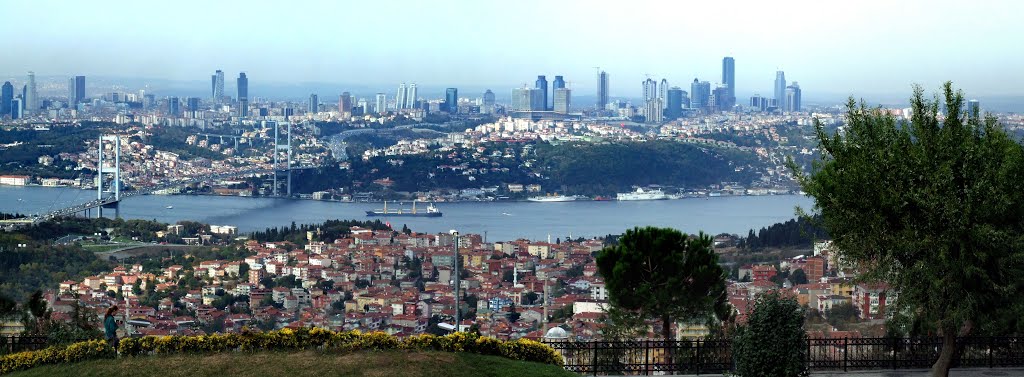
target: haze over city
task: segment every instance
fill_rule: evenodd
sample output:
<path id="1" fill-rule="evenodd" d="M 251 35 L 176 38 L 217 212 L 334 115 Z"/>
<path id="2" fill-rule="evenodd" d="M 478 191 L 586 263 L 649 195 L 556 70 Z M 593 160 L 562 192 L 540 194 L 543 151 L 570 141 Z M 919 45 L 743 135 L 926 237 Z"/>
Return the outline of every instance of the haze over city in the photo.
<path id="1" fill-rule="evenodd" d="M 231 1 L 218 2 L 184 1 L 169 7 L 161 3 L 105 2 L 99 14 L 96 3 L 36 1 L 7 3 L 2 31 L 8 36 L 0 44 L 18 58 L 0 61 L 3 77 L 21 81 L 28 70 L 42 77 L 75 75 L 146 80 L 195 81 L 197 94 L 203 92 L 210 73 L 217 68 L 234 75 L 243 70 L 251 77 L 254 96 L 274 97 L 288 90 L 268 90 L 301 86 L 292 97 L 316 90 L 337 90 L 338 84 L 375 90 L 391 89 L 402 81 L 417 82 L 424 88 L 456 86 L 469 90 L 492 88 L 502 96 L 510 88 L 530 82 L 539 74 L 564 75 L 576 94 L 587 95 L 595 91 L 595 66 L 610 73 L 612 97 L 639 97 L 645 75 L 681 84 L 694 79 L 719 81 L 721 56 L 734 56 L 737 61 L 737 97 L 771 94 L 774 72 L 780 69 L 806 89 L 808 99 L 838 100 L 853 95 L 876 101 L 903 100 L 914 82 L 932 89 L 951 79 L 970 95 L 983 97 L 1016 96 L 1023 77 L 1024 50 L 1009 47 L 1011 38 L 1024 32 L 1014 17 L 1024 12 L 1024 3 L 1008 1 L 988 1 L 971 4 L 949 1 L 784 2 L 698 3 L 565 1 L 479 2 L 305 2 L 280 3 Z M 950 29 L 971 19 L 970 27 Z"/>

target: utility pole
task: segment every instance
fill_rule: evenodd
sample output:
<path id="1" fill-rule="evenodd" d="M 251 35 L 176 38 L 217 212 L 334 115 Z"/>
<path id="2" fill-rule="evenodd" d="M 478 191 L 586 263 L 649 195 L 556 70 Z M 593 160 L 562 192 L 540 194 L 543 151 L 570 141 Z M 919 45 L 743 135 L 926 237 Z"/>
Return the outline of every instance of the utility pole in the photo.
<path id="1" fill-rule="evenodd" d="M 454 290 L 455 296 L 455 332 L 459 332 L 461 320 L 460 295 L 459 254 L 458 255 L 459 241 L 459 234 L 457 230 L 451 230 L 451 233 L 454 237 L 454 278 L 455 286 Z"/>

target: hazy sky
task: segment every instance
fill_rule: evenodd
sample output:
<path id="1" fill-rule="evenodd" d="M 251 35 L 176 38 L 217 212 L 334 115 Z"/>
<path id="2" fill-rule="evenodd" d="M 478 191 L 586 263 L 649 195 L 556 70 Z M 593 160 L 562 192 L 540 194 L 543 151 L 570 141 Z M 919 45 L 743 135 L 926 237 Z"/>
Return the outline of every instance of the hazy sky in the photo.
<path id="1" fill-rule="evenodd" d="M 0 74 L 22 76 L 31 69 L 41 76 L 78 74 L 208 81 L 213 70 L 223 69 L 230 81 L 245 70 L 251 81 L 344 83 L 392 88 L 402 81 L 428 86 L 461 86 L 488 87 L 505 92 L 514 86 L 533 82 L 538 74 L 564 75 L 578 94 L 593 94 L 595 65 L 609 72 L 613 96 L 638 96 L 645 74 L 687 88 L 694 77 L 719 83 L 722 56 L 735 56 L 738 95 L 771 94 L 775 70 L 783 68 L 789 81 L 798 81 L 808 98 L 818 92 L 839 95 L 908 94 L 914 82 L 936 91 L 943 80 L 952 80 L 971 95 L 1024 95 L 1024 21 L 1024 1 L 891 1 L 674 1 L 530 1 L 232 1 L 65 1 L 4 1 L 0 37 Z"/>

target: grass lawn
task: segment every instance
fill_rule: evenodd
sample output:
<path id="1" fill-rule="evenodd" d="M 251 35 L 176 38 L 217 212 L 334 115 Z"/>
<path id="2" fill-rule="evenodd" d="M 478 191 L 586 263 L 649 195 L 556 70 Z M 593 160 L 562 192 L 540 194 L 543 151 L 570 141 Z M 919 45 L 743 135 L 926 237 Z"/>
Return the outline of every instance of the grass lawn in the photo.
<path id="1" fill-rule="evenodd" d="M 510 377 L 514 376 L 559 377 L 574 377 L 579 376 L 556 366 L 516 361 L 500 357 L 464 353 L 387 351 L 381 352 L 365 351 L 347 354 L 324 353 L 315 351 L 290 352 L 228 353 L 209 355 L 186 355 L 158 356 L 87 361 L 73 364 L 49 365 L 9 374 L 7 377 L 80 376 L 171 377 L 272 376 L 332 376 L 445 377 Z"/>

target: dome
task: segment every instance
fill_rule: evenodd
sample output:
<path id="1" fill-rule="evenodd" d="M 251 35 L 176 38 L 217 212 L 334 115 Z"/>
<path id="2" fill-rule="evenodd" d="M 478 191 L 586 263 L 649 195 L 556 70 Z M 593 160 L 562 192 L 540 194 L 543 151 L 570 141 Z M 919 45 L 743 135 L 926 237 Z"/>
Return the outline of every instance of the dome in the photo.
<path id="1" fill-rule="evenodd" d="M 569 337 L 565 330 L 560 327 L 556 326 L 548 330 L 546 334 L 545 333 L 545 338 L 554 339 L 565 339 Z"/>

